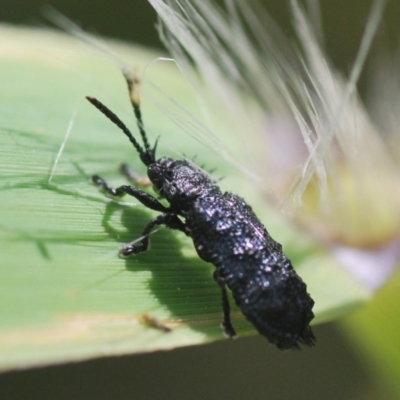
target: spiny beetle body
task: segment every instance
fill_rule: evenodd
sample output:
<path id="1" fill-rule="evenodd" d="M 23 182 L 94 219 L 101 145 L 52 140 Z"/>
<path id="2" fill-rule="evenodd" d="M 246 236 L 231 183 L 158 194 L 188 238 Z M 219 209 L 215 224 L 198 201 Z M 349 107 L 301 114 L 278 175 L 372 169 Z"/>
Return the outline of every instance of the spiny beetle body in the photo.
<path id="1" fill-rule="evenodd" d="M 138 152 L 141 160 L 147 167 L 148 177 L 159 197 L 167 200 L 169 207 L 165 206 L 154 197 L 134 186 L 124 185 L 117 188 L 110 187 L 102 178 L 96 175 L 92 177 L 92 181 L 111 196 L 131 195 L 147 207 L 162 213 L 149 222 L 144 229 L 140 240 L 135 243 L 124 246 L 120 251 L 120 256 L 127 257 L 147 250 L 149 246 L 149 234 L 155 226 L 162 225 L 181 231 L 192 239 L 199 257 L 215 266 L 214 278 L 222 291 L 223 320 L 222 325 L 225 333 L 231 338 L 236 335 L 230 319 L 230 309 L 226 286 L 231 290 L 236 303 L 246 317 L 260 333 L 280 349 L 298 348 L 300 343 L 310 346 L 314 345 L 315 338 L 309 324 L 314 316 L 312 309 L 314 302 L 307 292 L 306 285 L 294 270 L 289 259 L 283 254 L 281 245 L 272 239 L 249 205 L 242 198 L 227 192 L 223 193 L 214 181 L 198 167 L 185 160 L 176 160 L 166 157 L 157 160 L 155 156 L 157 142 L 152 148 L 149 144 L 142 120 L 137 86 L 139 82 L 131 79 L 126 75 L 132 104 L 143 143 L 143 148 L 118 117 L 99 101 L 90 97 L 86 98 L 123 131 Z M 127 166 L 122 166 L 122 171 L 132 180 L 139 182 L 138 178 Z"/>

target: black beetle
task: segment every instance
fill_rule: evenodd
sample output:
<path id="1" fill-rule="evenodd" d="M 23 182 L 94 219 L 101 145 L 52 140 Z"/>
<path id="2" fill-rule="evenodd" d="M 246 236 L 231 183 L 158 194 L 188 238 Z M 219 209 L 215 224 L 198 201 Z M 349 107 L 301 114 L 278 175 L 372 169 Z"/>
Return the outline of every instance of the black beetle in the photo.
<path id="1" fill-rule="evenodd" d="M 216 182 L 197 166 L 185 160 L 175 160 L 166 156 L 157 160 L 155 155 L 157 142 L 152 148 L 148 142 L 141 115 L 138 88 L 139 80 L 126 75 L 131 101 L 144 147 L 141 146 L 121 120 L 96 98 L 86 97 L 90 102 L 123 131 L 138 152 L 141 160 L 147 167 L 148 177 L 157 194 L 168 201 L 169 207 L 165 206 L 149 194 L 133 186 L 125 185 L 115 188 L 110 187 L 100 176 L 94 174 L 92 181 L 111 196 L 131 195 L 147 207 L 162 213 L 149 222 L 143 231 L 141 239 L 134 244 L 129 244 L 120 249 L 120 255 L 126 257 L 145 251 L 149 248 L 149 234 L 155 226 L 162 225 L 181 231 L 192 239 L 199 257 L 215 266 L 214 279 L 221 288 L 222 292 L 223 320 L 222 325 L 225 333 L 231 338 L 236 335 L 230 319 L 230 308 L 226 286 L 231 290 L 236 303 L 246 317 L 263 336 L 280 349 L 299 348 L 299 342 L 311 347 L 315 342 L 315 337 L 309 325 L 314 316 L 312 310 L 314 302 L 307 292 L 305 284 L 292 267 L 290 260 L 283 254 L 281 245 L 272 239 L 249 205 L 241 198 L 229 192 L 222 193 Z M 124 165 L 121 170 L 132 180 L 139 182 L 138 177 Z"/>

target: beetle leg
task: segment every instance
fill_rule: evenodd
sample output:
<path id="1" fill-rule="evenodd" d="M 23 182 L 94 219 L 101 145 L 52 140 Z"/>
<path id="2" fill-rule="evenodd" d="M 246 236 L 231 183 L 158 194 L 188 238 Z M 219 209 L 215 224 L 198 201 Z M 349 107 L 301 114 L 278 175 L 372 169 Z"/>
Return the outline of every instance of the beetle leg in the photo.
<path id="1" fill-rule="evenodd" d="M 224 332 L 228 337 L 232 338 L 236 337 L 236 333 L 235 330 L 232 325 L 230 317 L 230 307 L 229 300 L 227 294 L 226 285 L 223 285 L 222 290 L 222 296 L 223 316 L 222 327 L 224 331 Z"/>
<path id="2" fill-rule="evenodd" d="M 119 253 L 121 257 L 126 257 L 146 251 L 149 247 L 149 235 L 153 228 L 158 225 L 164 225 L 171 229 L 181 230 L 179 231 L 185 232 L 185 224 L 174 214 L 169 213 L 165 213 L 158 216 L 151 220 L 145 228 L 142 233 L 141 238 L 137 243 L 132 244 L 128 244 L 122 247 Z"/>
<path id="3" fill-rule="evenodd" d="M 143 177 L 138 174 L 133 170 L 126 164 L 122 164 L 119 168 L 119 171 L 132 182 L 140 186 L 151 186 L 152 184 L 149 178 L 145 176 Z"/>
<path id="4" fill-rule="evenodd" d="M 218 270 L 214 270 L 214 279 L 221 288 L 222 294 L 223 321 L 221 325 L 223 329 L 225 334 L 230 338 L 236 337 L 236 332 L 232 324 L 230 317 L 230 306 L 225 283 L 223 279 L 218 275 Z"/>
<path id="5" fill-rule="evenodd" d="M 100 187 L 104 192 L 113 197 L 121 197 L 127 194 L 134 197 L 144 205 L 148 208 L 156 211 L 163 212 L 169 212 L 170 210 L 161 203 L 154 197 L 147 193 L 135 187 L 127 185 L 123 185 L 119 187 L 115 188 L 112 187 L 107 184 L 104 179 L 97 175 L 94 175 L 92 178 L 93 183 Z"/>

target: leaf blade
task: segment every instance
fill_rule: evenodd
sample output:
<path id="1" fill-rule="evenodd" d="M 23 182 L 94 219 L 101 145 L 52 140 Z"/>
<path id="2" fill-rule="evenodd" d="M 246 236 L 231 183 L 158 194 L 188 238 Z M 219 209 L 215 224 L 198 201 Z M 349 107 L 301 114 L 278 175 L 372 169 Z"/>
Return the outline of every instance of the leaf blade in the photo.
<path id="1" fill-rule="evenodd" d="M 119 179 L 116 167 L 120 161 L 130 160 L 134 168 L 143 172 L 143 167 L 123 136 L 84 102 L 84 95 L 99 95 L 118 108 L 127 102 L 122 80 L 115 68 L 81 51 L 75 42 L 67 36 L 49 32 L 1 27 L 14 44 L 13 51 L 3 42 L 0 52 L 3 59 L 0 71 L 6 82 L 0 116 L 0 236 L 3 250 L 0 271 L 0 370 L 71 361 L 110 355 L 152 351 L 209 342 L 223 337 L 219 326 L 221 317 L 220 293 L 212 278 L 213 267 L 198 258 L 190 242 L 184 235 L 163 229 L 152 236 L 152 251 L 132 259 L 122 260 L 117 257 L 118 246 L 137 237 L 152 214 L 130 198 L 120 202 L 108 200 L 90 185 L 88 177 L 93 173 L 103 174 L 115 184 Z M 265 204 L 254 184 L 232 174 L 223 161 L 201 154 L 227 175 L 226 186 L 251 200 L 252 204 L 275 238 L 279 237 L 316 301 L 317 320 L 328 320 L 365 301 L 371 294 L 347 274 L 322 250 L 285 222 Z M 170 134 L 177 130 L 160 120 L 159 111 L 145 108 L 146 125 L 150 132 L 167 136 L 168 146 L 195 155 L 198 146 L 188 135 Z M 180 76 L 172 69 L 163 66 L 159 80 L 168 78 L 165 89 L 177 94 L 189 108 L 191 96 Z M 143 66 L 154 58 L 154 54 L 113 43 L 119 51 Z M 234 309 L 232 319 L 240 336 L 255 334 L 238 309 Z M 49 178 L 71 117 L 78 110 L 73 129 L 49 184 Z M 171 327 L 172 332 L 167 333 L 143 322 L 143 315 L 148 315 Z M 230 132 L 220 132 L 228 141 Z"/>

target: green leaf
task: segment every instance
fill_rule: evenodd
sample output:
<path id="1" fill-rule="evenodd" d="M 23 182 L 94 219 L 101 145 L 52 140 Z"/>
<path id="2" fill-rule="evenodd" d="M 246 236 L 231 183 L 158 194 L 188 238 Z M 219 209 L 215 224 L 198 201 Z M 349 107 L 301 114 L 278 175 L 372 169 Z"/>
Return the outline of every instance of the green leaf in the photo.
<path id="1" fill-rule="evenodd" d="M 67 35 L 43 30 L 24 29 L 2 26 L 0 34 L 8 39 L 0 44 L 0 75 L 2 79 L 0 123 L 0 229 L 1 250 L 0 275 L 0 370 L 87 359 L 100 356 L 152 351 L 202 343 L 222 339 L 220 292 L 212 277 L 213 266 L 198 259 L 190 241 L 179 233 L 161 229 L 153 235 L 151 252 L 124 261 L 117 256 L 120 245 L 138 237 L 148 220 L 154 215 L 133 199 L 109 200 L 90 184 L 89 177 L 96 172 L 115 184 L 123 181 L 116 170 L 120 162 L 127 162 L 140 173 L 146 173 L 130 144 L 120 132 L 83 98 L 87 95 L 98 97 L 135 129 L 124 81 L 118 67 Z M 330 320 L 363 303 L 371 294 L 355 281 L 325 252 L 268 206 L 254 183 L 233 172 L 224 160 L 211 152 L 199 153 L 199 144 L 184 131 L 179 129 L 151 102 L 146 100 L 146 84 L 142 103 L 144 119 L 152 140 L 161 135 L 160 153 L 175 156 L 171 149 L 190 156 L 198 153 L 199 162 L 218 168 L 218 173 L 226 176 L 223 187 L 243 196 L 251 203 L 274 237 L 281 242 L 315 300 L 316 322 Z M 191 110 L 198 108 L 193 91 L 173 63 L 159 63 L 148 69 L 152 81 L 161 86 L 164 92 Z M 110 42 L 114 52 L 142 68 L 160 55 L 136 47 Z M 244 319 L 239 310 L 233 309 L 233 322 L 240 337 L 256 333 Z M 221 129 L 221 139 L 229 142 L 229 133 Z M 67 141 L 65 136 L 72 119 L 73 123 Z M 58 158 L 58 153 L 63 142 L 65 147 Z M 164 326 L 172 330 L 166 333 Z"/>
<path id="2" fill-rule="evenodd" d="M 397 344 L 400 330 L 400 322 L 398 317 L 400 313 L 400 294 L 399 290 L 400 282 L 400 269 L 397 270 L 382 290 L 379 291 L 373 301 L 365 307 L 342 321 L 339 326 L 344 330 L 352 345 L 358 352 L 365 368 L 369 371 L 371 378 L 383 386 L 391 388 L 395 394 L 393 398 L 400 398 L 400 350 Z"/>

